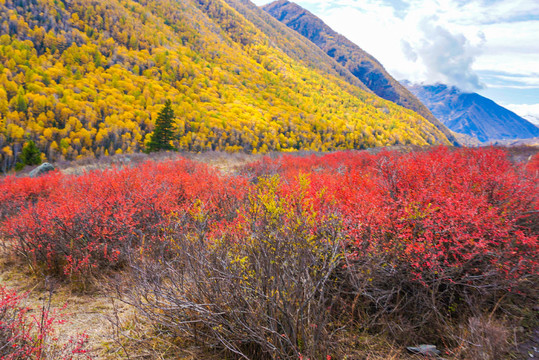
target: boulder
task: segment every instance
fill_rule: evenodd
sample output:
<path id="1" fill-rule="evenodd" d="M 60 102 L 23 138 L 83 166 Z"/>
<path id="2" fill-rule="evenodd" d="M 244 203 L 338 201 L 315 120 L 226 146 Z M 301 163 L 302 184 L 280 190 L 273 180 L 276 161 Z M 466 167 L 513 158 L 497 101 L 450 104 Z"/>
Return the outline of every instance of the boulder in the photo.
<path id="1" fill-rule="evenodd" d="M 44 163 L 39 166 L 31 171 L 29 175 L 29 176 L 33 178 L 38 177 L 51 171 L 54 171 L 55 169 L 53 165 L 49 163 Z"/>
<path id="2" fill-rule="evenodd" d="M 440 350 L 437 350 L 435 345 L 431 345 L 423 344 L 416 347 L 407 347 L 407 350 L 412 353 L 427 356 L 437 356 L 441 354 Z"/>

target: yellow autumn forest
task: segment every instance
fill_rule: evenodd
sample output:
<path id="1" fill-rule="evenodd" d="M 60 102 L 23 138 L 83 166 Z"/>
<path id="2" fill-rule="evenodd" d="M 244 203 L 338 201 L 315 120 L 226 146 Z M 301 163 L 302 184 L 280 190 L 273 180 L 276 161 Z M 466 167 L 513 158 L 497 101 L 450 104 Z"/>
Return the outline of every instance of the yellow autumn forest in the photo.
<path id="1" fill-rule="evenodd" d="M 171 99 L 175 117 L 175 147 L 180 150 L 197 152 L 209 150 L 256 152 L 306 150 L 322 151 L 399 144 L 416 144 L 420 145 L 448 143 L 447 138 L 429 122 L 414 112 L 384 100 L 356 85 L 334 69 L 336 65 L 292 36 L 276 40 L 248 19 L 246 8 L 238 2 L 218 0 L 105 0 L 0 0 L 0 170 L 5 172 L 12 168 L 25 142 L 33 140 L 41 151 L 43 160 L 57 161 L 141 151 L 150 137 L 158 113 L 167 99 Z M 251 17 L 258 16 L 257 21 L 274 21 L 249 9 Z M 271 27 L 285 26 L 272 22 Z"/>

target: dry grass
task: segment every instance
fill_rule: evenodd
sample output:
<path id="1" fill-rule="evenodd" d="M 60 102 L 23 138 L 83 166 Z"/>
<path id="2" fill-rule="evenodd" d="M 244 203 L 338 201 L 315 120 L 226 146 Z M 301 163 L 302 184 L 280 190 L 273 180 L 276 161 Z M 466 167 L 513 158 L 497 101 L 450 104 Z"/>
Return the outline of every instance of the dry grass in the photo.
<path id="1" fill-rule="evenodd" d="M 460 337 L 462 350 L 464 357 L 480 360 L 496 360 L 503 354 L 507 352 L 509 345 L 509 333 L 506 326 L 500 322 L 487 317 L 473 317 L 469 319 L 468 326 L 462 328 Z"/>
<path id="2" fill-rule="evenodd" d="M 218 151 L 210 151 L 201 153 L 177 152 L 161 152 L 148 154 L 140 153 L 126 154 L 107 156 L 98 159 L 90 157 L 72 161 L 62 161 L 52 164 L 66 174 L 80 174 L 94 170 L 102 170 L 115 166 L 119 167 L 132 166 L 148 160 L 157 161 L 162 161 L 173 160 L 181 157 L 204 163 L 216 168 L 225 174 L 230 174 L 244 165 L 259 160 L 265 155 L 257 154 L 256 155 L 244 153 L 230 153 Z M 515 162 L 525 162 L 529 160 L 531 156 L 539 151 L 539 144 L 521 144 L 517 143 L 512 146 L 504 146 L 496 145 L 507 150 L 511 158 Z M 424 147 L 409 145 L 401 145 L 397 146 L 382 147 L 366 149 L 372 153 L 377 153 L 381 151 L 390 151 L 395 150 L 403 152 L 408 152 L 428 149 L 428 147 Z M 297 155 L 322 154 L 322 153 L 306 151 L 300 151 L 293 154 Z M 27 167 L 17 175 L 27 175 L 32 169 L 32 167 Z M 273 152 L 266 155 L 272 157 L 281 156 L 285 153 Z M 479 144 L 475 144 L 472 146 L 479 146 Z"/>
<path id="3" fill-rule="evenodd" d="M 234 153 L 218 152 L 210 151 L 212 152 L 196 153 L 163 152 L 147 154 L 141 153 L 117 155 L 97 159 L 93 158 L 88 158 L 75 161 L 54 163 L 54 165 L 66 174 L 73 174 L 75 175 L 94 170 L 102 170 L 115 166 L 119 167 L 132 166 L 148 160 L 155 161 L 164 161 L 173 160 L 179 158 L 184 158 L 200 162 L 216 168 L 226 175 L 232 173 L 240 167 L 248 163 L 261 159 L 263 155 L 255 155 L 243 153 Z"/>
<path id="4" fill-rule="evenodd" d="M 23 305 L 37 312 L 47 305 L 50 296 L 51 309 L 57 309 L 66 322 L 56 326 L 60 342 L 81 333 L 86 333 L 89 337 L 88 349 L 95 360 L 117 358 L 108 353 L 106 344 L 113 342 L 114 327 L 109 319 L 114 312 L 114 307 L 110 296 L 96 288 L 91 292 L 82 292 L 70 285 L 57 283 L 39 276 L 26 266 L 21 265 L 8 257 L 5 251 L 0 251 L 0 284 L 9 288 L 16 290 L 20 293 L 28 293 Z M 120 310 L 120 314 L 128 313 L 129 308 L 125 307 Z"/>
<path id="5" fill-rule="evenodd" d="M 178 152 L 160 152 L 148 154 L 143 153 L 123 154 L 102 157 L 98 159 L 91 157 L 70 161 L 59 161 L 52 164 L 64 174 L 73 175 L 78 175 L 95 170 L 102 170 L 114 167 L 134 166 L 145 161 L 166 161 L 184 158 L 204 163 L 216 168 L 226 174 L 232 173 L 241 166 L 261 159 L 264 155 L 241 153 L 231 153 L 216 151 L 211 151 L 200 153 Z M 26 176 L 37 166 L 28 166 L 16 173 L 19 176 Z M 267 154 L 273 156 L 277 156 L 282 153 Z"/>
<path id="6" fill-rule="evenodd" d="M 60 337 L 66 339 L 79 333 L 86 333 L 89 337 L 88 349 L 94 360 L 135 359 L 160 360 L 176 359 L 181 360 L 194 360 L 199 359 L 216 360 L 223 359 L 223 355 L 218 353 L 209 353 L 208 349 L 188 343 L 179 338 L 171 338 L 170 334 L 163 336 L 164 329 L 157 329 L 148 324 L 144 319 L 138 316 L 132 307 L 118 300 L 117 295 L 127 284 L 119 280 L 115 282 L 114 290 L 110 280 L 94 279 L 82 289 L 69 284 L 54 283 L 45 280 L 26 266 L 14 261 L 5 251 L 0 251 L 0 284 L 28 294 L 25 306 L 34 309 L 40 309 L 48 299 L 51 287 L 53 289 L 51 301 L 52 308 L 61 309 L 67 322 L 57 327 Z M 405 350 L 397 347 L 378 336 L 362 334 L 346 334 L 341 341 L 350 349 L 349 353 L 336 355 L 335 359 L 390 360 L 404 360 L 419 359 L 419 357 L 407 354 Z M 122 279 L 121 274 L 117 274 L 117 279 Z"/>
<path id="7" fill-rule="evenodd" d="M 155 360 L 166 359 L 189 360 L 202 359 L 215 360 L 222 359 L 220 355 L 206 353 L 201 349 L 182 347 L 182 342 L 168 343 L 165 337 L 160 337 L 159 332 L 137 315 L 134 308 L 118 299 L 117 293 L 130 284 L 117 281 L 113 282 L 109 279 L 92 279 L 83 283 L 84 287 L 71 283 L 60 283 L 44 278 L 26 265 L 15 261 L 5 247 L 0 247 L 0 284 L 27 296 L 24 301 L 24 306 L 30 308 L 34 312 L 43 308 L 50 300 L 51 308 L 60 311 L 65 322 L 56 326 L 60 342 L 81 333 L 86 333 L 90 337 L 87 349 L 93 360 L 142 359 Z M 121 279 L 121 274 L 115 274 Z"/>
<path id="8" fill-rule="evenodd" d="M 60 337 L 66 339 L 84 331 L 89 337 L 88 348 L 93 359 L 100 360 L 133 359 L 162 360 L 176 359 L 181 360 L 192 360 L 199 359 L 216 360 L 223 359 L 222 354 L 209 352 L 201 346 L 196 346 L 179 338 L 171 337 L 167 330 L 155 328 L 135 312 L 134 308 L 118 300 L 117 295 L 127 284 L 116 285 L 115 291 L 108 280 L 93 280 L 91 286 L 84 289 L 73 288 L 73 285 L 48 283 L 24 266 L 11 260 L 5 253 L 0 252 L 0 284 L 29 294 L 25 305 L 33 309 L 39 309 L 48 301 L 49 289 L 53 288 L 51 304 L 53 308 L 61 309 L 67 322 L 58 327 Z M 443 358 L 447 360 L 467 359 L 482 360 L 492 360 L 508 358 L 503 355 L 511 344 L 510 332 L 504 323 L 486 318 L 471 318 L 469 324 L 448 330 L 454 332 L 457 345 Z M 404 348 L 388 341 L 385 337 L 371 334 L 349 332 L 343 334 L 339 342 L 350 352 L 335 354 L 334 359 L 360 360 L 407 360 L 428 358 L 407 353 Z M 123 277 L 118 273 L 118 279 Z"/>

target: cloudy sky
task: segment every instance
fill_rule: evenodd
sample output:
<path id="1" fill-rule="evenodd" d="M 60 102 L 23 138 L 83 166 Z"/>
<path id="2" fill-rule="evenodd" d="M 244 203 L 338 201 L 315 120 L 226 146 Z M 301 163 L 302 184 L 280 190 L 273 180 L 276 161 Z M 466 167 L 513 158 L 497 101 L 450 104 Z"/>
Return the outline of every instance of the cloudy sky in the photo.
<path id="1" fill-rule="evenodd" d="M 539 0 L 295 0 L 295 2 L 318 16 L 331 27 L 351 40 L 378 59 L 395 78 L 428 83 L 440 82 L 457 86 L 463 90 L 477 92 L 516 112 L 521 116 L 532 115 L 539 117 Z M 271 2 L 267 0 L 253 0 L 258 6 Z"/>

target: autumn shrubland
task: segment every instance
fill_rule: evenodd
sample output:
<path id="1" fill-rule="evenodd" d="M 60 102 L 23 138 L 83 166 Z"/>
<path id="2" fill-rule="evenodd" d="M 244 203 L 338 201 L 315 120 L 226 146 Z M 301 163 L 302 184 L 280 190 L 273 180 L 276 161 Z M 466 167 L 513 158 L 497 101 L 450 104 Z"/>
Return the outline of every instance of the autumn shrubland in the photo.
<path id="1" fill-rule="evenodd" d="M 530 150 L 423 148 L 418 146 L 449 144 L 452 137 L 418 114 L 374 95 L 350 71 L 249 2 L 244 0 L 112 1 L 0 0 L 0 170 L 5 176 L 0 179 L 0 359 L 149 358 L 206 358 L 291 359 L 400 358 L 406 345 L 430 342 L 443 349 L 445 358 L 509 359 L 537 328 L 537 261 L 539 156 L 529 156 Z M 54 162 L 58 171 L 36 178 L 25 177 L 25 166 L 46 161 Z M 325 153 L 330 150 L 362 149 L 391 145 L 406 148 Z M 141 154 L 141 150 L 178 149 L 183 157 L 167 153 Z M 96 340 L 96 320 L 110 324 Z"/>
<path id="2" fill-rule="evenodd" d="M 391 345 L 391 352 L 410 344 L 434 343 L 450 358 L 509 359 L 517 344 L 536 328 L 538 230 L 538 154 L 516 163 L 504 149 L 455 149 L 440 147 L 413 151 L 348 152 L 265 157 L 224 173 L 200 162 L 182 158 L 90 171 L 75 176 L 57 172 L 38 178 L 4 177 L 0 183 L 0 222 L 5 251 L 15 263 L 24 264 L 37 276 L 80 288 L 94 279 L 115 289 L 115 296 L 137 311 L 136 322 L 147 325 L 152 339 L 167 343 L 163 359 L 193 348 L 208 354 L 224 353 L 229 358 L 346 358 L 374 353 L 371 338 Z M 14 306 L 7 303 L 0 310 L 10 315 Z"/>

